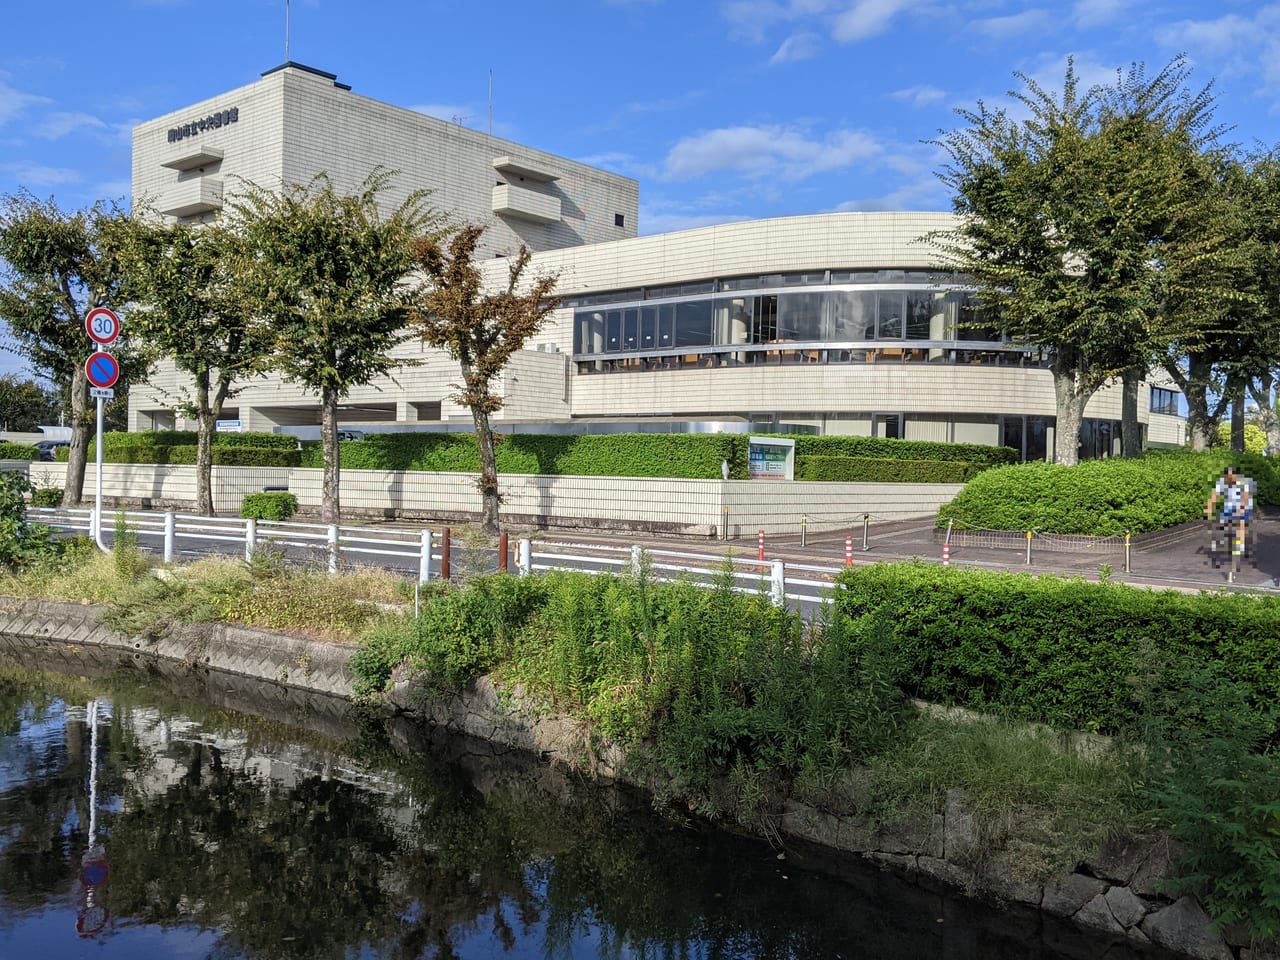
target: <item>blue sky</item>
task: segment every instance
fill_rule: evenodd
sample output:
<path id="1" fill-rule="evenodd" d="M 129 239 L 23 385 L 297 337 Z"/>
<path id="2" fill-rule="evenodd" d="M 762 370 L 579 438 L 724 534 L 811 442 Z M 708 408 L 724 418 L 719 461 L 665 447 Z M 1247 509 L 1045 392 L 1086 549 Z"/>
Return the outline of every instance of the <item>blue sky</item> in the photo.
<path id="1" fill-rule="evenodd" d="M 433 0 L 292 0 L 289 10 L 289 58 L 329 72 L 360 94 L 482 129 L 490 128 L 490 71 L 493 133 L 639 179 L 641 234 L 747 219 L 840 210 L 949 209 L 949 195 L 935 177 L 943 158 L 928 140 L 958 125 L 955 108 L 1002 102 L 1021 71 L 1050 88 L 1059 85 L 1069 55 L 1085 83 L 1114 79 L 1116 70 L 1142 60 L 1153 73 L 1180 52 L 1188 55 L 1194 87 L 1214 83 L 1218 121 L 1233 128 L 1228 138 L 1246 145 L 1280 143 L 1280 4 L 1249 0 L 1082 0 L 1038 3 L 1027 0 L 589 0 L 555 3 L 452 3 Z M 246 83 L 285 60 L 286 0 L 71 0 L 40 4 L 9 0 L 4 11 L 5 41 L 0 50 L 0 195 L 26 188 L 69 209 L 128 195 L 132 125 Z M 19 365 L 0 352 L 0 374 Z"/>

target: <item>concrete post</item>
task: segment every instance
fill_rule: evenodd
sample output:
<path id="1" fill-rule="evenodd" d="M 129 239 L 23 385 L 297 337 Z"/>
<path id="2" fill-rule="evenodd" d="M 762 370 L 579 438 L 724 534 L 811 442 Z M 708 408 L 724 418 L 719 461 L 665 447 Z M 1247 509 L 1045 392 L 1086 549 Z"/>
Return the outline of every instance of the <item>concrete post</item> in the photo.
<path id="1" fill-rule="evenodd" d="M 432 535 L 430 529 L 422 531 L 421 535 L 419 565 L 419 583 L 425 583 L 429 581 L 431 572 L 431 565 Z"/>
<path id="2" fill-rule="evenodd" d="M 175 555 L 176 523 L 175 514 L 171 511 L 167 511 L 164 515 L 164 542 L 163 555 L 165 564 L 172 564 Z"/>
<path id="3" fill-rule="evenodd" d="M 256 519 L 250 518 L 245 520 L 245 562 L 248 563 L 252 561 L 254 552 L 256 548 Z"/>
<path id="4" fill-rule="evenodd" d="M 771 578 L 771 599 L 773 604 L 778 607 L 784 607 L 786 603 L 785 590 L 785 580 L 784 561 L 776 558 L 772 561 Z"/>
<path id="5" fill-rule="evenodd" d="M 338 569 L 339 549 L 339 530 L 337 525 L 330 525 L 328 529 L 328 569 L 330 574 L 336 574 Z"/>

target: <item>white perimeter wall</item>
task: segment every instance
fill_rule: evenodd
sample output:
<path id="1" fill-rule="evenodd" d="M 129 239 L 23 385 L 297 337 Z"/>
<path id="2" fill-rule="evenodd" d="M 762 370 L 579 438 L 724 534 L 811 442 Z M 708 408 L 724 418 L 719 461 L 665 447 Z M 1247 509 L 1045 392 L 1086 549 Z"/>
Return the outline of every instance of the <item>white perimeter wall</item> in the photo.
<path id="1" fill-rule="evenodd" d="M 810 533 L 860 527 L 864 513 L 875 521 L 930 516 L 959 492 L 962 484 L 882 484 L 696 480 L 500 475 L 499 482 L 504 499 L 502 514 L 512 524 L 638 530 L 716 536 L 727 521 L 730 537 L 748 537 L 763 529 L 767 535 L 798 534 L 804 516 Z M 479 514 L 481 503 L 474 474 L 362 470 L 343 470 L 341 476 L 340 504 L 347 520 L 370 516 L 465 520 Z M 121 464 L 103 465 L 103 492 L 113 509 L 117 499 L 146 508 L 188 510 L 194 501 L 195 473 L 193 466 Z M 242 498 L 270 486 L 287 486 L 304 509 L 319 509 L 323 473 L 315 468 L 214 467 L 213 474 L 215 508 L 220 514 L 238 515 Z M 62 463 L 31 463 L 30 476 L 36 486 L 62 486 L 66 467 Z M 88 465 L 84 492 L 91 501 L 96 482 L 95 465 Z"/>

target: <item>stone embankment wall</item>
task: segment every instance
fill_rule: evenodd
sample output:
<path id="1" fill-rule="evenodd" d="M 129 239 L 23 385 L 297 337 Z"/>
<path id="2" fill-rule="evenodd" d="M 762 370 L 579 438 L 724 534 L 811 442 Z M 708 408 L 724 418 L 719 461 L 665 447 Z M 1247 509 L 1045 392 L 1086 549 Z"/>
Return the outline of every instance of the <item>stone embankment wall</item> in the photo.
<path id="1" fill-rule="evenodd" d="M 793 801 L 787 803 L 779 823 L 782 834 L 867 858 L 909 876 L 941 882 L 975 895 L 1026 904 L 1116 941 L 1155 946 L 1198 960 L 1278 960 L 1280 953 L 1247 945 L 1242 937 L 1217 935 L 1199 904 L 1188 896 L 1171 903 L 1156 891 L 1156 882 L 1168 872 L 1174 850 L 1162 837 L 1114 841 L 1071 874 L 1044 884 L 1029 881 L 999 855 L 977 855 L 980 842 L 977 820 L 962 790 L 950 791 L 944 811 L 927 821 L 888 825 L 833 815 Z M 348 663 L 353 648 L 220 624 L 179 627 L 161 638 L 125 637 L 101 622 L 102 609 L 90 605 L 0 598 L 0 651 L 53 644 L 73 653 L 76 649 L 113 650 L 134 661 L 162 659 L 183 663 L 194 669 L 216 670 L 314 692 L 351 697 L 354 679 Z M 614 746 L 599 747 L 585 722 L 551 715 L 519 691 L 502 695 L 484 678 L 447 702 L 429 702 L 417 695 L 407 678 L 398 678 L 389 701 L 393 709 L 445 729 L 487 739 L 608 779 L 625 780 L 625 756 Z"/>

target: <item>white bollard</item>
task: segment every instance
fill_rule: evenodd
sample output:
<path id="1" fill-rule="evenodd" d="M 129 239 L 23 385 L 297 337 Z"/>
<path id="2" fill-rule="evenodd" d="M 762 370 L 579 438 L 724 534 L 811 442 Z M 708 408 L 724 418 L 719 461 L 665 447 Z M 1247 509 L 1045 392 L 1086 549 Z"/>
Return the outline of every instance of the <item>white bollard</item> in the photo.
<path id="1" fill-rule="evenodd" d="M 784 607 L 786 602 L 785 591 L 785 581 L 784 560 L 774 559 L 771 566 L 771 600 L 776 607 Z"/>
<path id="2" fill-rule="evenodd" d="M 164 513 L 164 540 L 163 555 L 165 564 L 172 564 L 175 553 L 176 519 L 175 514 L 171 511 Z"/>
<path id="3" fill-rule="evenodd" d="M 431 564 L 432 535 L 430 530 L 423 530 L 421 536 L 419 575 L 419 583 L 426 583 L 430 580 Z"/>
<path id="4" fill-rule="evenodd" d="M 245 522 L 245 563 L 252 563 L 253 555 L 256 549 L 256 519 L 248 518 Z"/>
<path id="5" fill-rule="evenodd" d="M 328 545 L 329 543 L 328 569 L 330 574 L 336 574 L 338 569 L 339 545 L 339 533 L 337 525 L 331 525 L 328 529 Z"/>
<path id="6" fill-rule="evenodd" d="M 517 556 L 517 560 L 518 576 L 527 576 L 531 571 L 531 542 L 527 537 L 518 541 Z"/>

